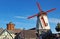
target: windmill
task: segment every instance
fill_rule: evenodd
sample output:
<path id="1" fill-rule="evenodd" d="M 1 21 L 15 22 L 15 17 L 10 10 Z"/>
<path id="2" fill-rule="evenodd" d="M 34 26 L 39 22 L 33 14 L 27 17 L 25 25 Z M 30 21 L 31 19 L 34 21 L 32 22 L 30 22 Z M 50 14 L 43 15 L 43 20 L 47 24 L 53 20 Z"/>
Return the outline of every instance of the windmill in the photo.
<path id="1" fill-rule="evenodd" d="M 41 8 L 40 4 L 38 2 L 35 3 L 37 4 L 39 11 L 39 13 L 32 16 L 30 16 L 28 18 L 29 19 L 34 17 L 37 16 L 37 25 L 36 25 L 36 28 L 37 30 L 41 30 L 42 28 L 43 30 L 50 30 L 49 22 L 48 21 L 47 13 L 48 13 L 55 10 L 56 8 L 53 8 L 51 10 L 48 10 L 45 12 Z M 39 32 L 41 32 L 39 31 Z M 39 34 L 40 34 L 40 33 Z"/>
<path id="2" fill-rule="evenodd" d="M 52 11 L 56 9 L 57 8 L 54 8 L 45 12 L 43 11 L 42 10 L 39 3 L 37 2 L 35 3 L 37 4 L 39 11 L 39 13 L 32 16 L 29 16 L 28 19 L 32 18 L 36 16 L 37 16 L 37 21 L 38 23 L 37 24 L 40 24 L 41 28 L 44 29 L 50 29 L 49 26 L 48 18 L 47 17 L 47 13 Z M 40 25 L 36 25 L 38 26 Z"/>

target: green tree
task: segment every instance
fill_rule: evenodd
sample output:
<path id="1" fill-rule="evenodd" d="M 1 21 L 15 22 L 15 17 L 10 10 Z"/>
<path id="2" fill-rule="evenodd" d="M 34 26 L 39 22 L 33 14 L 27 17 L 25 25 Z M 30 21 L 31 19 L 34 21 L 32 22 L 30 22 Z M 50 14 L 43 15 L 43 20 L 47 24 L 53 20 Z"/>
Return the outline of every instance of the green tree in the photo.
<path id="1" fill-rule="evenodd" d="M 57 23 L 57 24 L 56 28 L 55 28 L 58 33 L 60 30 L 60 23 Z"/>

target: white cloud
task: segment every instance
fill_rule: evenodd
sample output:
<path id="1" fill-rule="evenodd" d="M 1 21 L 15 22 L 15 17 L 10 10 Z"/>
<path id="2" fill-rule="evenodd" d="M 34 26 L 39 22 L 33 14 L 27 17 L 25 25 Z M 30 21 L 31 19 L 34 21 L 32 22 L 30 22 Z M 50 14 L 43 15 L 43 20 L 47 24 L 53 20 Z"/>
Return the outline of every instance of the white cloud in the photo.
<path id="1" fill-rule="evenodd" d="M 36 21 L 37 17 L 34 17 L 30 19 L 27 19 L 27 17 L 19 16 L 15 16 L 15 18 L 22 19 L 30 20 L 33 21 L 33 20 Z M 56 18 L 49 18 L 49 22 L 52 23 L 58 23 L 59 22 L 60 24 L 60 19 Z"/>
<path id="2" fill-rule="evenodd" d="M 15 18 L 19 18 L 26 19 L 28 17 L 19 16 L 15 16 Z"/>
<path id="3" fill-rule="evenodd" d="M 34 17 L 29 19 L 26 19 L 29 17 L 27 16 L 28 17 L 19 16 L 15 16 L 15 18 L 22 19 L 31 20 L 36 20 L 38 18 Z"/>
<path id="4" fill-rule="evenodd" d="M 49 22 L 52 23 L 60 23 L 60 19 L 56 18 L 49 18 Z"/>

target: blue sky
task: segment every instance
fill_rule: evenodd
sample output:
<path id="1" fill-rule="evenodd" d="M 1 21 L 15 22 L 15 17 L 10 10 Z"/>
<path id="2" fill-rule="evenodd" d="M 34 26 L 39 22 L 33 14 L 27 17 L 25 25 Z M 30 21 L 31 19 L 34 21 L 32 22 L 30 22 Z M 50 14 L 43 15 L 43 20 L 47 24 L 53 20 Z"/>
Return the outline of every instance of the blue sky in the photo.
<path id="1" fill-rule="evenodd" d="M 1 27 L 5 29 L 6 28 L 6 24 L 10 22 L 11 21 L 15 24 L 15 28 L 19 28 L 24 29 L 22 28 L 29 29 L 35 27 L 36 27 L 36 17 L 35 17 L 31 19 L 27 19 L 27 17 L 38 13 L 39 12 L 38 8 L 36 4 L 36 0 L 0 0 L 0 29 Z M 48 17 L 51 29 L 54 34 L 55 31 L 56 33 L 55 28 L 58 22 L 60 22 L 60 0 L 38 0 L 38 1 L 40 4 L 43 11 L 45 11 L 49 10 L 53 8 L 55 8 L 57 9 L 53 11 L 49 13 L 48 12 Z"/>

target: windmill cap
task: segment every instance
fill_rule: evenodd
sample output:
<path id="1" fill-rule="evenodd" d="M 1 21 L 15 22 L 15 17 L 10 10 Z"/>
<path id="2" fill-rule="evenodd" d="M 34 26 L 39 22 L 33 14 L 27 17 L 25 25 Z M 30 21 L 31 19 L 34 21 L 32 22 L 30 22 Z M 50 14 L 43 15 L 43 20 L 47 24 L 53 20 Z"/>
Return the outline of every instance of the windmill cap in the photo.
<path id="1" fill-rule="evenodd" d="M 15 23 L 9 22 L 9 24 L 13 24 Z"/>

